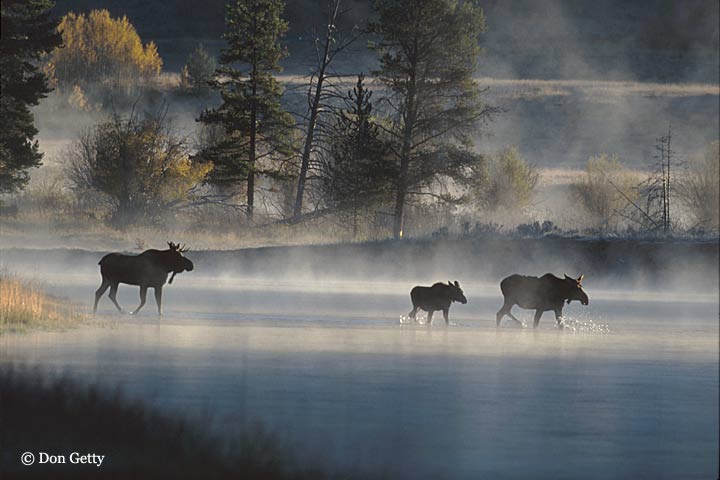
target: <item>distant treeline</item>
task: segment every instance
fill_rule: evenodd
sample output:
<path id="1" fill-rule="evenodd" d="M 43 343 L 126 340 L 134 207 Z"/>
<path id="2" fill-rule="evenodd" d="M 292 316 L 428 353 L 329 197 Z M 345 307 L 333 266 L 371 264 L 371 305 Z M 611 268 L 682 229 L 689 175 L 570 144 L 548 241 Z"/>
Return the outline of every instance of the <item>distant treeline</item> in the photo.
<path id="1" fill-rule="evenodd" d="M 717 293 L 719 248 L 717 241 L 694 241 L 598 238 L 594 239 L 548 236 L 471 235 L 399 240 L 390 240 L 356 243 L 249 248 L 223 251 L 200 250 L 191 252 L 199 275 L 208 276 L 223 274 L 266 279 L 312 278 L 318 281 L 408 279 L 425 278 L 429 272 L 451 271 L 467 284 L 497 281 L 512 273 L 539 275 L 548 272 L 577 275 L 582 273 L 597 288 L 617 288 L 630 284 L 638 288 L 682 289 L 705 293 Z M 41 257 L 36 249 L 5 249 L 4 261 L 9 268 L 22 264 L 25 269 L 64 272 L 69 264 L 77 265 L 76 271 L 94 275 L 100 252 L 64 249 L 44 250 Z"/>
<path id="2" fill-rule="evenodd" d="M 486 0 L 479 2 L 492 26 L 482 37 L 486 53 L 481 73 L 490 76 L 507 76 L 537 78 L 631 78 L 645 80 L 718 82 L 719 37 L 718 29 L 719 3 L 712 0 L 640 0 L 629 2 L 625 0 L 574 0 Z M 162 2 L 149 2 L 141 0 L 58 0 L 54 12 L 58 17 L 69 12 L 88 12 L 92 9 L 108 9 L 113 16 L 127 15 L 143 39 L 155 41 L 168 69 L 180 71 L 188 50 L 174 51 L 201 40 L 208 43 L 219 39 L 224 31 L 225 0 L 170 0 Z M 287 2 L 283 17 L 290 23 L 286 40 L 291 50 L 303 48 L 302 38 L 315 29 L 321 29 L 325 16 L 326 0 L 293 0 Z M 372 0 L 351 0 L 346 3 L 349 10 L 343 21 L 349 24 L 361 23 L 372 16 Z M 190 43 L 164 42 L 165 39 L 187 39 Z M 292 54 L 287 65 L 293 66 Z"/>

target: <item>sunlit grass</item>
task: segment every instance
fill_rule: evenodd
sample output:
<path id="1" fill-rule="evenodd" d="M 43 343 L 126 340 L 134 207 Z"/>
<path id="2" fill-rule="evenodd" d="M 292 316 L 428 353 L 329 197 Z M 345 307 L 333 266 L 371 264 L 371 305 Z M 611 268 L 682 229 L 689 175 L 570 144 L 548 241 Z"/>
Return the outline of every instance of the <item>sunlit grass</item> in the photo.
<path id="1" fill-rule="evenodd" d="M 72 304 L 47 294 L 34 283 L 0 270 L 0 334 L 6 331 L 23 330 L 40 327 L 57 328 L 66 327 L 81 323 L 86 319 L 85 315 L 79 313 Z"/>

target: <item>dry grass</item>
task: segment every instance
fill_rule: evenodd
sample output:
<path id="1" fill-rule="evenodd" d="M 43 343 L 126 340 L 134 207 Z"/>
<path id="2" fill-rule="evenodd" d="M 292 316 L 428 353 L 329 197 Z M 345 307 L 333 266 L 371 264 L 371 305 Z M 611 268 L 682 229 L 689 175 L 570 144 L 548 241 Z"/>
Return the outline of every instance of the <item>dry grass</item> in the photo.
<path id="1" fill-rule="evenodd" d="M 485 77 L 475 78 L 481 88 L 489 88 L 489 93 L 493 96 L 508 98 L 526 98 L 580 95 L 593 98 L 634 96 L 667 97 L 716 96 L 720 95 L 720 86 L 716 84 L 686 83 L 663 83 L 624 81 L 586 80 L 505 79 Z M 290 88 L 299 86 L 307 82 L 307 77 L 289 75 L 279 75 L 279 80 Z M 355 81 L 355 77 L 349 76 L 342 80 L 333 82 L 345 88 L 351 88 Z M 369 79 L 369 85 L 379 89 L 380 83 L 375 79 Z"/>
<path id="2" fill-rule="evenodd" d="M 31 282 L 5 272 L 0 272 L 0 334 L 6 331 L 22 330 L 39 327 L 52 328 L 61 328 L 79 324 L 87 318 L 76 311 L 73 305 L 60 299 L 54 297 L 47 294 Z"/>

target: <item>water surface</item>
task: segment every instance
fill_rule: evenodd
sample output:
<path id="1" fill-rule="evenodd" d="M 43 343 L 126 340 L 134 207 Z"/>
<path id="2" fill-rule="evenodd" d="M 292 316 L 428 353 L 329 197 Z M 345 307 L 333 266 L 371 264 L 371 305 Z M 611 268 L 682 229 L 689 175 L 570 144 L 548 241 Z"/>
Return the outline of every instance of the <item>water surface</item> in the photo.
<path id="1" fill-rule="evenodd" d="M 590 291 L 590 307 L 574 303 L 565 309 L 568 321 L 608 325 L 609 333 L 556 330 L 551 313 L 544 315 L 538 330 L 494 327 L 494 315 L 501 302 L 494 285 L 465 285 L 469 303 L 451 307 L 452 326 L 446 327 L 438 314 L 432 326 L 400 324 L 399 318 L 410 309 L 406 285 L 353 282 L 306 285 L 245 279 L 179 279 L 165 290 L 166 317 L 155 317 L 152 295 L 140 317 L 114 315 L 108 299 L 100 304 L 106 324 L 64 331 L 0 336 L 0 362 L 37 366 L 51 374 L 67 374 L 82 381 L 122 387 L 127 395 L 196 418 L 212 418 L 216 427 L 233 433 L 258 420 L 264 423 L 298 459 L 340 470 L 382 472 L 396 479 L 559 478 L 715 478 L 718 470 L 718 304 L 716 295 L 671 295 L 666 292 Z M 89 304 L 97 278 L 78 276 L 68 283 L 48 282 L 53 291 Z M 118 300 L 129 310 L 136 306 L 138 289 L 122 286 Z M 517 310 L 516 315 L 530 324 L 533 312 Z"/>

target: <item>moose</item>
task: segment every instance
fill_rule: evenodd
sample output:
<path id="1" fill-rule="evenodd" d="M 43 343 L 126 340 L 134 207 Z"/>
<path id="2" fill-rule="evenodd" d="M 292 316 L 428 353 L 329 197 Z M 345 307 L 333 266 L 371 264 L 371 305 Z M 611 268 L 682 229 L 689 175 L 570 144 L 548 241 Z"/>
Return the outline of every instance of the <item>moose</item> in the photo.
<path id="1" fill-rule="evenodd" d="M 525 309 L 535 309 L 533 328 L 537 328 L 540 318 L 545 311 L 554 311 L 558 328 L 563 329 L 562 312 L 564 301 L 568 304 L 573 300 L 578 300 L 583 305 L 589 305 L 589 297 L 583 289 L 582 282 L 584 275 L 580 275 L 577 279 L 565 275 L 563 280 L 552 274 L 548 273 L 539 278 L 531 276 L 512 275 L 502 280 L 500 286 L 504 298 L 504 302 L 496 317 L 496 324 L 498 328 L 503 317 L 507 315 L 519 325 L 524 325 L 511 313 L 511 309 L 515 304 Z"/>
<path id="2" fill-rule="evenodd" d="M 193 263 L 182 255 L 190 249 L 168 241 L 169 249 L 165 250 L 149 249 L 137 255 L 127 255 L 119 253 L 111 253 L 104 256 L 99 262 L 102 278 L 102 283 L 95 293 L 95 301 L 92 313 L 96 313 L 99 300 L 108 288 L 110 288 L 109 297 L 119 312 L 124 312 L 116 299 L 117 290 L 120 283 L 140 286 L 140 305 L 130 314 L 137 314 L 146 302 L 147 288 L 153 287 L 158 311 L 158 315 L 162 315 L 162 289 L 167 280 L 168 274 L 172 272 L 169 283 L 173 282 L 175 275 L 184 271 L 192 271 L 194 267 Z"/>
<path id="3" fill-rule="evenodd" d="M 447 284 L 440 282 L 435 284 L 430 287 L 421 286 L 417 286 L 412 289 L 410 294 L 413 307 L 408 316 L 417 323 L 416 316 L 418 309 L 425 310 L 428 314 L 428 318 L 427 325 L 431 324 L 434 311 L 442 310 L 445 322 L 449 325 L 449 319 L 448 314 L 451 303 L 455 301 L 466 305 L 467 301 L 458 281 L 453 282 L 449 281 Z"/>

